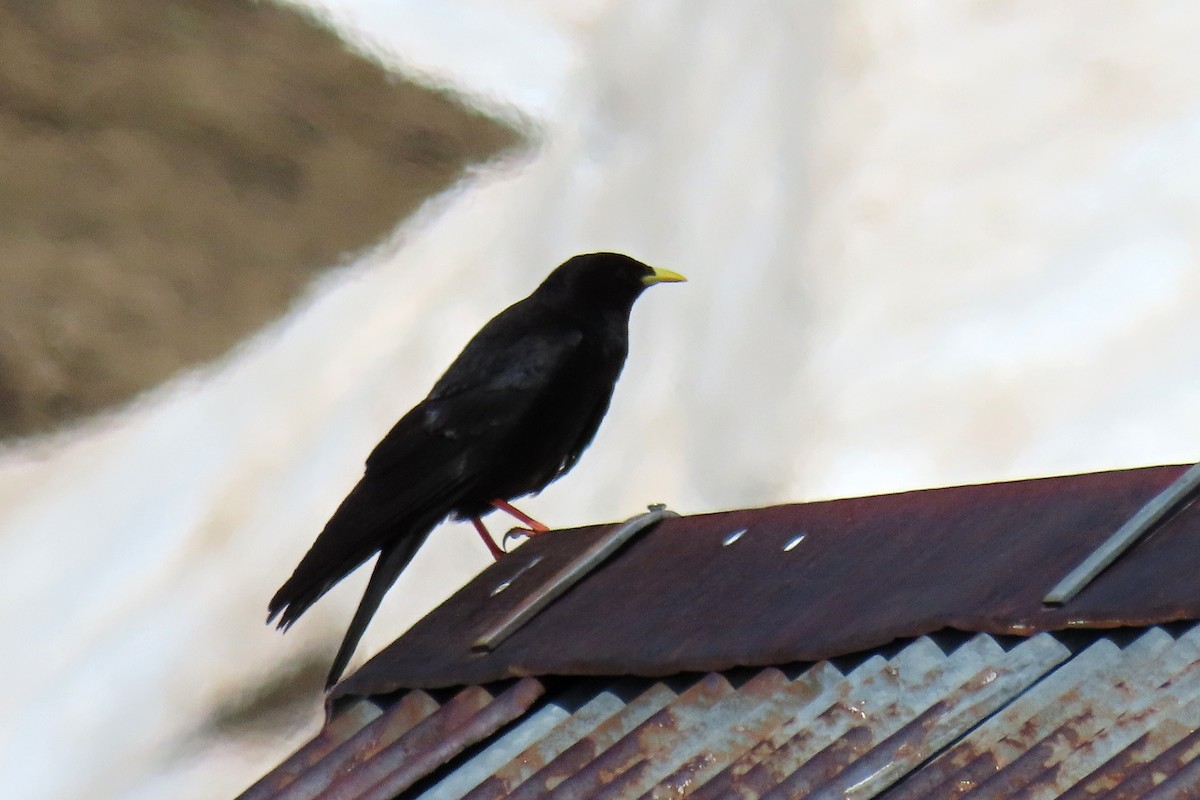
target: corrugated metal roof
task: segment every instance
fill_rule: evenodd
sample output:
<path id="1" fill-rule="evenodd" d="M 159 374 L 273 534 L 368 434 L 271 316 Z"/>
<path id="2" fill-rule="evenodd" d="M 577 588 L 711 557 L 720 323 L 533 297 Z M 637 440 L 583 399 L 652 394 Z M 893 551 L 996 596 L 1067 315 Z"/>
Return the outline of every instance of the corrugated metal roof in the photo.
<path id="1" fill-rule="evenodd" d="M 1200 627 L 1175 638 L 1163 628 L 1152 628 L 1123 648 L 1106 635 L 1072 652 L 1061 635 L 1041 634 L 1015 643 L 980 634 L 950 647 L 926 636 L 852 664 L 821 662 L 806 667 L 742 670 L 660 680 L 645 678 L 525 678 L 492 693 L 475 685 L 440 699 L 419 689 L 384 699 L 348 701 L 318 738 L 243 796 L 247 798 L 414 798 L 438 800 L 501 798 L 884 798 L 898 800 L 937 798 L 1195 798 L 1200 781 Z"/>
<path id="2" fill-rule="evenodd" d="M 614 529 L 604 526 L 542 536 L 496 564 L 332 692 L 328 724 L 316 738 L 244 795 L 246 800 L 336 798 L 743 798 L 1200 798 L 1200 627 L 1176 638 L 1163 624 L 1200 619 L 1200 510 L 1187 505 L 1160 524 L 1071 601 L 1058 608 L 1042 604 L 1044 592 L 1185 468 L 1158 468 L 948 489 L 644 522 L 650 527 L 518 627 L 510 617 Z M 470 647 L 488 630 L 505 630 L 486 653 Z"/>
<path id="3" fill-rule="evenodd" d="M 1072 601 L 1058 608 L 1041 603 L 1047 590 L 1186 468 L 1152 468 L 916 492 L 667 519 L 637 538 L 488 653 L 475 652 L 471 645 L 613 527 L 600 526 L 540 536 L 491 567 L 334 690 L 336 696 L 381 694 L 402 689 L 478 684 L 527 675 L 663 675 L 824 659 L 947 628 L 1003 634 L 1023 634 L 1081 626 L 1147 625 L 1199 618 L 1200 507 L 1185 506 L 1138 543 Z"/>

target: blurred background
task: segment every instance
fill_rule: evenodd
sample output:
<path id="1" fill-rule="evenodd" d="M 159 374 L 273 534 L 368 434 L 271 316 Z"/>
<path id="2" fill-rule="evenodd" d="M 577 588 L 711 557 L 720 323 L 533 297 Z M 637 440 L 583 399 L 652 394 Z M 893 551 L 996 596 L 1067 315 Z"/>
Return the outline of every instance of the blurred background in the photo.
<path id="1" fill-rule="evenodd" d="M 558 527 L 623 519 L 658 500 L 683 513 L 1192 460 L 1200 457 L 1197 238 L 1200 234 L 1200 8 L 1185 0 L 897 2 L 774 0 L 445 0 L 437 5 L 413 0 L 0 0 L 0 630 L 6 655 L 0 682 L 0 795 L 25 798 L 209 798 L 235 795 L 320 727 L 320 681 L 366 580 L 359 574 L 333 591 L 285 637 L 264 625 L 266 603 L 359 475 L 365 455 L 485 321 L 575 252 L 615 249 L 688 275 L 689 284 L 648 292 L 634 311 L 631 356 L 607 422 L 576 470 L 522 507 Z M 444 525 L 388 596 L 354 663 L 380 648 L 489 563 L 470 526 Z"/>

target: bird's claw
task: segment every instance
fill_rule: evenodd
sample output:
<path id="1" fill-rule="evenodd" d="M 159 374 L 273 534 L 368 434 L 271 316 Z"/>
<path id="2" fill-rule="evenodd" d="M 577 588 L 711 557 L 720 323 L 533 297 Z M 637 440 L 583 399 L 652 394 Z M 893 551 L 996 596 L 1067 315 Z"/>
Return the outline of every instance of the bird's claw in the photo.
<path id="1" fill-rule="evenodd" d="M 509 543 L 510 540 L 522 540 L 530 538 L 539 532 L 528 528 L 520 527 L 514 527 L 505 533 L 502 538 L 501 545 L 502 549 L 506 552 L 510 552 Z"/>

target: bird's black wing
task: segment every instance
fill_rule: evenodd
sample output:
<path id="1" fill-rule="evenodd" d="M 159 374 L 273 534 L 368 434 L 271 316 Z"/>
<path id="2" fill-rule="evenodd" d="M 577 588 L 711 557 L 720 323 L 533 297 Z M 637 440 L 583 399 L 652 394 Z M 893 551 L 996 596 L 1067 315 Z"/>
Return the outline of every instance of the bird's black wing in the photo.
<path id="1" fill-rule="evenodd" d="M 428 397 L 394 427 L 367 458 L 367 475 L 373 471 L 388 472 L 411 459 L 408 451 L 413 439 L 406 432 L 414 423 L 451 441 L 482 448 L 521 426 L 547 402 L 561 395 L 563 383 L 573 380 L 578 369 L 583 335 L 578 329 L 567 327 L 521 329 L 500 325 L 505 320 L 500 317 L 482 331 L 471 342 L 432 389 Z M 462 456 L 473 455 L 464 448 Z"/>
<path id="2" fill-rule="evenodd" d="M 539 490 L 570 467 L 592 438 L 607 409 L 617 377 L 624 363 L 627 341 L 623 335 L 610 342 L 567 321 L 537 320 L 541 324 L 522 326 L 528 320 L 519 314 L 511 326 L 501 315 L 470 344 L 434 388 L 422 406 L 427 417 L 453 439 L 472 444 L 463 450 L 461 468 L 477 490 L 468 503 L 455 509 L 460 518 L 489 511 L 488 503 L 495 498 L 510 499 Z M 394 457 L 395 445 L 385 440 L 371 457 L 370 466 L 386 464 Z"/>

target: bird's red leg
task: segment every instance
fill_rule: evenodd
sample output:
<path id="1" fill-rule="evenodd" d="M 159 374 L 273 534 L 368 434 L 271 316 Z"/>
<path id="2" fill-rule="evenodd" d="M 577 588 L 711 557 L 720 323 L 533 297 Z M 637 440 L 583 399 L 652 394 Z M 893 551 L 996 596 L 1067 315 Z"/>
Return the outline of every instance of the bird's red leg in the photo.
<path id="1" fill-rule="evenodd" d="M 493 540 L 480 518 L 476 517 L 472 517 L 471 522 L 483 540 L 494 559 L 499 560 L 505 553 Z"/>
<path id="2" fill-rule="evenodd" d="M 496 499 L 491 501 L 492 506 L 507 513 L 530 527 L 530 535 L 544 533 L 550 530 L 548 526 L 534 519 L 502 499 Z"/>

